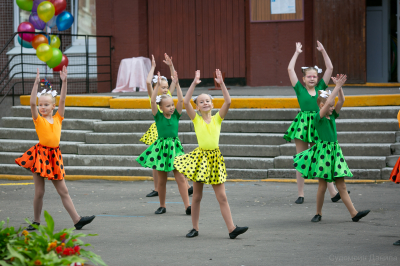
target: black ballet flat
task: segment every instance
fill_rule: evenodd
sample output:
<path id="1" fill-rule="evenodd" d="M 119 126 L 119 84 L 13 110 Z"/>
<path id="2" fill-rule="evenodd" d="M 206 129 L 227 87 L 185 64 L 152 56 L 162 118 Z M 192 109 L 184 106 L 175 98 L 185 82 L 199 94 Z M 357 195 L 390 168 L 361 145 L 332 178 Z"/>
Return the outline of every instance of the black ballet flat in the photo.
<path id="1" fill-rule="evenodd" d="M 362 218 L 366 216 L 371 211 L 369 210 L 363 210 L 365 211 L 361 211 L 356 214 L 357 215 L 353 217 L 352 220 L 353 222 L 357 222 Z"/>
<path id="2" fill-rule="evenodd" d="M 188 194 L 189 196 L 193 194 L 193 186 L 191 186 L 188 190 Z"/>
<path id="3" fill-rule="evenodd" d="M 189 206 L 186 210 L 186 214 L 189 215 L 191 215 L 191 206 Z"/>
<path id="4" fill-rule="evenodd" d="M 188 234 L 185 236 L 188 238 L 192 238 L 198 236 L 199 232 L 197 230 L 193 229 L 191 230 L 190 230 Z"/>
<path id="5" fill-rule="evenodd" d="M 90 223 L 94 220 L 95 216 L 96 215 L 91 215 L 93 216 L 87 216 L 81 217 L 81 218 L 78 223 L 77 223 L 74 225 L 77 230 L 83 229 L 82 228 L 82 227 Z"/>
<path id="6" fill-rule="evenodd" d="M 38 226 L 41 224 L 36 222 L 31 222 L 33 223 L 29 225 L 26 230 L 28 231 L 32 231 L 37 229 L 31 225 L 33 224 Z"/>
<path id="7" fill-rule="evenodd" d="M 158 192 L 154 190 L 153 191 L 146 195 L 146 197 L 154 197 L 158 196 Z"/>
<path id="8" fill-rule="evenodd" d="M 155 214 L 161 214 L 166 213 L 166 208 L 164 207 L 159 207 L 155 212 Z"/>
<path id="9" fill-rule="evenodd" d="M 298 199 L 294 202 L 297 204 L 302 204 L 304 201 L 304 197 L 298 197 Z"/>
<path id="10" fill-rule="evenodd" d="M 322 216 L 318 214 L 317 214 L 312 218 L 311 222 L 320 222 L 322 218 Z"/>
<path id="11" fill-rule="evenodd" d="M 400 240 L 399 240 L 395 242 L 394 241 L 393 245 L 400 246 Z"/>
<path id="12" fill-rule="evenodd" d="M 339 191 L 332 199 L 331 197 L 332 202 L 336 202 L 340 200 L 341 198 Z M 350 194 L 350 191 L 348 191 L 348 194 Z"/>
<path id="13" fill-rule="evenodd" d="M 236 226 L 236 227 L 230 234 L 229 232 L 229 236 L 231 239 L 235 239 L 238 235 L 245 233 L 248 229 L 248 227 L 240 227 Z"/>

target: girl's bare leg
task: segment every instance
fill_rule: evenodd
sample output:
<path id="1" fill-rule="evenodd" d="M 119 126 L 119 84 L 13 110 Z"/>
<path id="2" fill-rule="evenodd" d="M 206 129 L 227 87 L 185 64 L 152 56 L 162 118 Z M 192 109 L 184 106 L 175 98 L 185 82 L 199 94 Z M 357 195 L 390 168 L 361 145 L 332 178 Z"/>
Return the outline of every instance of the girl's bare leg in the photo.
<path id="1" fill-rule="evenodd" d="M 220 184 L 216 185 L 212 185 L 213 188 L 217 199 L 219 203 L 222 216 L 227 226 L 229 233 L 233 231 L 236 228 L 233 222 L 231 213 L 229 205 L 225 191 L 225 187 L 224 184 Z"/>
<path id="2" fill-rule="evenodd" d="M 304 197 L 304 178 L 302 177 L 300 172 L 296 171 L 296 176 L 298 191 L 298 196 L 300 197 Z M 296 152 L 297 154 L 304 151 L 308 149 L 308 143 L 305 142 L 298 139 L 294 139 L 295 141 L 296 148 Z"/>
<path id="3" fill-rule="evenodd" d="M 190 205 L 190 203 L 189 198 L 187 185 L 188 183 L 184 175 L 180 173 L 176 170 L 174 170 L 175 181 L 177 182 L 179 191 L 182 198 L 183 202 L 185 206 L 185 211 Z"/>
<path id="4" fill-rule="evenodd" d="M 160 207 L 162 207 L 166 208 L 165 202 L 166 196 L 166 190 L 167 176 L 167 172 L 157 171 L 158 179 L 158 196 L 159 194 Z"/>
<path id="5" fill-rule="evenodd" d="M 33 177 L 35 189 L 34 196 L 33 204 L 34 212 L 34 222 L 40 223 L 41 212 L 43 204 L 43 198 L 45 191 L 45 187 L 44 178 L 39 176 L 39 174 L 35 173 L 33 173 Z"/>
<path id="6" fill-rule="evenodd" d="M 62 180 L 52 180 L 52 182 L 57 191 L 60 196 L 65 209 L 66 209 L 70 216 L 74 224 L 78 223 L 81 218 L 78 214 L 75 208 L 71 198 L 70 196 L 64 179 Z"/>
<path id="7" fill-rule="evenodd" d="M 193 182 L 193 189 L 194 189 L 193 193 L 191 210 L 192 224 L 194 229 L 198 231 L 199 231 L 199 221 L 200 207 L 200 203 L 202 198 L 203 192 L 203 183 L 195 182 Z"/>
<path id="8" fill-rule="evenodd" d="M 327 188 L 327 182 L 324 180 L 320 178 L 319 179 L 319 184 L 317 194 L 317 210 L 316 214 L 318 214 L 322 216 L 322 208 L 324 200 L 325 193 Z"/>
<path id="9" fill-rule="evenodd" d="M 336 196 L 337 192 L 334 186 L 333 182 L 329 183 L 327 185 L 328 190 L 330 194 L 331 199 L 332 198 Z"/>
<path id="10" fill-rule="evenodd" d="M 153 170 L 153 177 L 154 187 L 154 191 L 157 191 L 158 193 L 158 171 L 154 169 Z"/>
<path id="11" fill-rule="evenodd" d="M 188 190 L 190 187 L 191 187 L 189 183 L 187 178 L 185 178 L 185 182 Z"/>
<path id="12" fill-rule="evenodd" d="M 338 188 L 341 198 L 343 202 L 347 208 L 351 215 L 351 217 L 353 217 L 358 213 L 356 209 L 355 209 L 353 205 L 350 197 L 347 191 L 347 190 L 344 178 L 339 178 L 335 180 L 337 188 Z"/>

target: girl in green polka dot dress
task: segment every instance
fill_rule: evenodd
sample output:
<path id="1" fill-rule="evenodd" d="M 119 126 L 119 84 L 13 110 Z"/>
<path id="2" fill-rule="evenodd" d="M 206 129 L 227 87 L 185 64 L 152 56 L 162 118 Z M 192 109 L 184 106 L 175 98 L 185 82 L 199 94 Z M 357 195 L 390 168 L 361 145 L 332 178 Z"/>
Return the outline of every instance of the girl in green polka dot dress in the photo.
<path id="1" fill-rule="evenodd" d="M 219 140 L 221 124 L 229 109 L 231 101 L 228 91 L 223 81 L 221 71 L 216 69 L 216 82 L 220 84 L 224 99 L 224 102 L 217 115 L 211 116 L 213 105 L 211 96 L 207 94 L 201 94 L 193 99 L 196 106 L 196 110 L 200 111 L 201 116 L 198 115 L 191 105 L 190 101 L 196 85 L 200 83 L 200 70 L 196 71 L 195 78 L 185 97 L 184 103 L 188 115 L 193 122 L 199 147 L 192 152 L 176 158 L 174 164 L 177 170 L 193 181 L 192 218 L 193 229 L 190 230 L 186 237 L 190 238 L 198 236 L 199 224 L 200 204 L 202 197 L 203 187 L 204 183 L 212 186 L 220 206 L 221 213 L 227 226 L 230 238 L 233 239 L 247 231 L 249 227 L 238 227 L 234 225 L 228 201 L 226 196 L 224 184 L 227 174 L 224 159 L 219 149 Z"/>
<path id="2" fill-rule="evenodd" d="M 179 120 L 182 112 L 183 104 L 183 97 L 181 89 L 177 86 L 178 103 L 175 109 L 172 97 L 168 95 L 157 95 L 161 85 L 161 77 L 158 71 L 158 81 L 151 98 L 151 106 L 156 125 L 158 136 L 157 140 L 146 149 L 136 160 L 140 165 L 157 171 L 158 181 L 158 194 L 160 202 L 160 207 L 156 210 L 155 214 L 162 214 L 166 212 L 165 197 L 166 199 L 166 191 L 167 173 L 173 171 L 185 208 L 187 216 L 191 214 L 191 210 L 187 188 L 187 183 L 185 177 L 175 169 L 173 164 L 175 157 L 184 154 L 183 148 L 178 137 Z M 175 72 L 172 80 L 171 87 L 175 87 L 178 81 L 177 73 Z"/>
<path id="3" fill-rule="evenodd" d="M 317 103 L 318 91 L 327 89 L 333 69 L 333 66 L 329 57 L 322 44 L 317 40 L 317 49 L 322 53 L 326 66 L 326 70 L 322 79 L 318 83 L 318 73 L 322 73 L 322 70 L 317 67 L 302 67 L 304 87 L 299 81 L 296 73 L 294 69 L 298 56 L 302 53 L 302 47 L 301 43 L 296 43 L 296 50 L 289 64 L 288 69 L 289 77 L 296 94 L 301 110 L 296 117 L 284 135 L 285 140 L 290 141 L 294 139 L 296 147 L 296 153 L 299 153 L 307 149 L 318 141 L 318 134 L 313 124 L 313 120 L 316 114 L 319 110 Z M 304 201 L 304 180 L 299 172 L 296 172 L 296 176 L 298 189 L 298 199 L 294 202 L 301 205 Z M 336 190 L 332 184 L 328 184 L 328 189 L 333 202 L 340 200 L 340 195 Z"/>
<path id="4" fill-rule="evenodd" d="M 332 78 L 336 86 L 332 93 L 329 91 L 318 91 L 319 95 L 317 101 L 320 111 L 315 115 L 314 124 L 319 136 L 318 143 L 309 149 L 294 156 L 294 167 L 301 173 L 304 178 L 311 179 L 318 178 L 319 184 L 317 195 L 317 211 L 311 222 L 317 222 L 321 221 L 322 215 L 322 208 L 327 185 L 329 183 L 335 182 L 344 203 L 350 213 L 353 221 L 357 222 L 371 211 L 367 210 L 359 212 L 358 213 L 354 207 L 346 188 L 344 177 L 351 177 L 353 176 L 345 160 L 340 147 L 337 141 L 337 136 L 335 119 L 337 118 L 345 100 L 342 86 L 347 79 L 346 75 L 339 75 L 335 78 Z M 335 98 L 338 93 L 339 99 L 335 107 Z"/>

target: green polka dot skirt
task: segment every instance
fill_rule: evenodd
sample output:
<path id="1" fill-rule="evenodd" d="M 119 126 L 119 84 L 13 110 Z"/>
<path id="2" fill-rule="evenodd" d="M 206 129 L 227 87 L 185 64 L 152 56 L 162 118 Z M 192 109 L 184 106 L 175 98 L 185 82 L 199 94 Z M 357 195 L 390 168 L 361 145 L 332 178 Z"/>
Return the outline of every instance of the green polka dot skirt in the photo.
<path id="1" fill-rule="evenodd" d="M 136 160 L 139 164 L 147 168 L 151 168 L 160 171 L 168 172 L 174 170 L 174 161 L 177 156 L 184 155 L 184 151 L 181 143 L 179 138 L 159 138 L 142 153 Z"/>
<path id="2" fill-rule="evenodd" d="M 156 141 L 158 137 L 158 133 L 155 121 L 150 127 L 146 133 L 144 134 L 140 140 L 142 142 L 148 145 L 150 145 L 154 143 Z"/>
<path id="3" fill-rule="evenodd" d="M 314 126 L 314 118 L 317 113 L 318 112 L 300 111 L 288 129 L 283 137 L 286 141 L 290 141 L 296 138 L 308 143 L 316 143 L 319 139 L 317 131 Z"/>
<path id="4" fill-rule="evenodd" d="M 293 155 L 294 165 L 295 169 L 299 171 L 305 179 L 309 179 L 320 178 L 325 180 L 328 182 L 334 182 L 336 178 L 349 177 L 353 176 L 345 160 L 338 142 L 319 141 L 318 143 L 309 149 L 302 152 L 294 156 Z"/>
<path id="5" fill-rule="evenodd" d="M 198 147 L 192 152 L 176 158 L 174 163 L 175 167 L 179 172 L 183 174 L 189 179 L 193 181 L 208 184 L 214 185 L 221 184 L 225 182 L 227 177 L 226 168 L 223 156 L 218 148 L 214 150 L 204 150 Z"/>

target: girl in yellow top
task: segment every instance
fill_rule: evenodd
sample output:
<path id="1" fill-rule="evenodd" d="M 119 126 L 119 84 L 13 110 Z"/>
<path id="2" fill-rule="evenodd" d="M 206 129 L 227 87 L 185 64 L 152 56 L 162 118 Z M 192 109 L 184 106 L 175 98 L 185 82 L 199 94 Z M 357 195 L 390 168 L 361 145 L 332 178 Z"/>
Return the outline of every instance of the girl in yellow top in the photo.
<path id="1" fill-rule="evenodd" d="M 62 81 L 62 85 L 58 111 L 53 117 L 53 111 L 56 105 L 56 98 L 57 92 L 51 89 L 51 85 L 46 81 L 49 86 L 49 90 L 44 89 L 41 93 L 37 93 L 40 77 L 39 70 L 37 70 L 37 76 L 31 93 L 30 102 L 32 116 L 36 131 L 40 142 L 31 148 L 21 156 L 14 161 L 19 165 L 32 171 L 35 187 L 35 192 L 33 204 L 34 208 L 34 221 L 26 230 L 35 230 L 40 223 L 40 219 L 45 188 L 44 179 L 51 180 L 61 198 L 63 204 L 70 216 L 74 224 L 76 229 L 80 230 L 85 225 L 91 222 L 96 216 L 84 217 L 79 216 L 70 197 L 64 180 L 65 172 L 61 151 L 59 145 L 61 134 L 61 125 L 64 118 L 65 102 L 67 91 L 67 71 L 65 65 L 60 73 L 60 77 Z M 37 97 L 41 116 L 39 115 L 36 104 Z"/>
<path id="2" fill-rule="evenodd" d="M 153 54 L 152 56 L 152 65 L 146 81 L 148 94 L 150 101 L 150 107 L 151 105 L 151 98 L 154 88 L 158 81 L 158 76 L 154 74 L 156 64 Z M 156 123 L 154 122 L 140 140 L 147 145 L 152 145 L 158 138 L 158 134 L 157 130 Z M 161 78 L 161 82 L 159 90 L 159 95 L 168 95 L 172 97 L 172 93 L 174 92 L 176 86 L 180 86 L 178 85 L 169 87 L 167 78 L 162 76 Z M 145 196 L 147 197 L 153 197 L 158 196 L 158 175 L 157 170 L 153 169 L 153 174 L 154 190 Z M 172 61 L 172 57 L 170 57 L 165 53 L 165 59 L 163 62 L 169 66 L 171 74 L 171 76 L 174 76 L 175 70 Z M 189 186 L 186 179 L 189 195 L 193 194 L 193 188 Z M 158 106 L 158 110 L 162 113 L 162 111 Z"/>
<path id="3" fill-rule="evenodd" d="M 198 115 L 191 105 L 190 100 L 196 85 L 200 83 L 200 70 L 196 71 L 195 78 L 184 99 L 185 108 L 194 125 L 199 147 L 190 153 L 175 158 L 174 165 L 177 170 L 193 181 L 193 186 L 194 190 L 191 209 L 193 229 L 185 236 L 189 238 L 198 236 L 199 225 L 200 203 L 202 198 L 203 184 L 211 184 L 213 188 L 220 206 L 221 213 L 224 219 L 228 229 L 230 238 L 233 239 L 247 231 L 249 227 L 238 227 L 234 225 L 228 201 L 226 196 L 224 184 L 227 174 L 224 159 L 219 149 L 219 139 L 222 121 L 228 112 L 231 101 L 230 96 L 223 81 L 221 71 L 216 69 L 217 78 L 215 80 L 220 84 L 225 102 L 215 116 L 211 116 L 213 105 L 211 96 L 207 94 L 201 94 L 193 99 L 196 106 L 196 110 L 201 112 L 201 116 Z"/>

